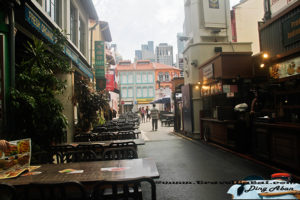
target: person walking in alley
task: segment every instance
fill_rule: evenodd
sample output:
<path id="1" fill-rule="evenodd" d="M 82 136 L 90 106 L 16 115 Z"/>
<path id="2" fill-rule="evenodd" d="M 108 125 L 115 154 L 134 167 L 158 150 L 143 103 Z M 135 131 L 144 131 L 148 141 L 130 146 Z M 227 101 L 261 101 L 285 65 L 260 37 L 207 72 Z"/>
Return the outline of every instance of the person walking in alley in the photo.
<path id="1" fill-rule="evenodd" d="M 146 106 L 146 122 L 149 121 L 150 121 L 150 110 L 148 106 Z"/>
<path id="2" fill-rule="evenodd" d="M 153 130 L 157 131 L 158 124 L 159 112 L 155 107 L 157 106 L 154 104 L 153 103 L 153 108 L 151 110 L 151 115 L 150 113 L 152 120 L 152 131 L 155 131 Z"/>
<path id="3" fill-rule="evenodd" d="M 145 122 L 145 112 L 144 107 L 142 107 L 141 112 L 142 123 L 143 122 Z"/>

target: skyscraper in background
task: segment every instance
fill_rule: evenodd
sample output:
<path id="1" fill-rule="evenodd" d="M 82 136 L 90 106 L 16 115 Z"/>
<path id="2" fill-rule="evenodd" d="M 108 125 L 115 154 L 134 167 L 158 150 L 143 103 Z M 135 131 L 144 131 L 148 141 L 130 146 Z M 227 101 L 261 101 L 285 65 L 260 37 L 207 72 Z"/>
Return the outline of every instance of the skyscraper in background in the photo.
<path id="1" fill-rule="evenodd" d="M 185 35 L 182 33 L 177 33 L 177 48 L 178 52 L 177 50 L 176 63 L 176 67 L 182 70 L 182 73 L 183 71 L 184 65 L 183 58 L 184 44 L 184 40 L 183 42 L 180 38 Z M 181 74 L 183 77 L 183 73 Z"/>
<path id="2" fill-rule="evenodd" d="M 140 50 L 135 50 L 135 60 L 142 60 L 142 51 Z"/>
<path id="3" fill-rule="evenodd" d="M 141 46 L 141 50 L 135 50 L 135 61 L 140 60 L 150 60 L 151 62 L 155 62 L 154 46 L 154 42 L 149 40 L 147 44 L 142 44 Z"/>
<path id="4" fill-rule="evenodd" d="M 156 47 L 156 61 L 157 63 L 161 63 L 167 65 L 173 66 L 173 46 L 169 45 L 166 43 L 160 43 L 159 46 Z"/>
<path id="5" fill-rule="evenodd" d="M 148 50 L 152 52 L 154 55 L 154 42 L 152 41 L 148 41 Z"/>

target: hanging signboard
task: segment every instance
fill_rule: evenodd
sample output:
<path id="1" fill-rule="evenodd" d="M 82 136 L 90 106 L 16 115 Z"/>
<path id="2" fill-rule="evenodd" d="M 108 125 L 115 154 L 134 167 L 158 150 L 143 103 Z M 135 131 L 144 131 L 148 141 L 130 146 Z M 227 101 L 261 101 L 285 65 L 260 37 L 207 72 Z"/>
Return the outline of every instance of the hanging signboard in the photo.
<path id="1" fill-rule="evenodd" d="M 210 64 L 204 67 L 203 68 L 203 78 L 204 82 L 208 81 L 208 80 L 213 78 L 214 73 L 213 72 L 213 64 Z"/>
<path id="2" fill-rule="evenodd" d="M 114 73 L 112 71 L 108 71 L 110 72 L 106 73 L 105 78 L 106 76 L 106 90 L 109 91 L 114 91 L 115 87 L 114 81 L 115 83 L 114 77 Z"/>
<path id="3" fill-rule="evenodd" d="M 291 76 L 298 75 L 300 74 L 300 57 L 293 59 L 280 63 L 278 63 L 270 67 L 269 70 L 270 76 L 275 79 L 278 79 L 287 77 Z"/>
<path id="4" fill-rule="evenodd" d="M 298 13 L 293 16 L 289 18 L 285 21 L 282 23 L 283 35 L 283 44 L 286 46 L 294 43 L 300 40 L 300 16 Z"/>
<path id="5" fill-rule="evenodd" d="M 95 41 L 95 71 L 96 85 L 96 89 L 97 91 L 102 90 L 106 88 L 105 77 L 105 46 L 104 41 Z"/>

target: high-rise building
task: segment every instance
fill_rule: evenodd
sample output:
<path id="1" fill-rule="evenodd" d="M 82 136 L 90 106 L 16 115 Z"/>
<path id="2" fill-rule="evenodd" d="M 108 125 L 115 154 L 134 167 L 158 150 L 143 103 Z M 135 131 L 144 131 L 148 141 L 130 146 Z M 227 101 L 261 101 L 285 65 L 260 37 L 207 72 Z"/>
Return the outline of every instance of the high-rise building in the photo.
<path id="1" fill-rule="evenodd" d="M 140 50 L 135 50 L 135 60 L 142 60 L 142 51 Z"/>
<path id="2" fill-rule="evenodd" d="M 154 42 L 152 41 L 148 41 L 148 50 L 152 52 L 154 55 Z"/>
<path id="3" fill-rule="evenodd" d="M 141 46 L 141 50 L 135 50 L 135 61 L 140 60 L 150 60 L 151 62 L 155 62 L 154 47 L 154 42 L 149 40 L 147 44 L 142 44 Z"/>
<path id="4" fill-rule="evenodd" d="M 184 34 L 182 33 L 177 33 L 177 48 L 178 52 L 177 50 L 176 63 L 176 67 L 182 70 L 183 71 L 184 66 L 183 57 L 184 45 L 184 41 L 183 41 L 179 38 L 183 37 Z M 183 73 L 182 71 L 182 75 L 183 77 Z"/>
<path id="5" fill-rule="evenodd" d="M 167 65 L 173 66 L 173 46 L 169 45 L 166 43 L 160 43 L 159 46 L 156 47 L 156 61 L 157 63 L 161 63 Z"/>

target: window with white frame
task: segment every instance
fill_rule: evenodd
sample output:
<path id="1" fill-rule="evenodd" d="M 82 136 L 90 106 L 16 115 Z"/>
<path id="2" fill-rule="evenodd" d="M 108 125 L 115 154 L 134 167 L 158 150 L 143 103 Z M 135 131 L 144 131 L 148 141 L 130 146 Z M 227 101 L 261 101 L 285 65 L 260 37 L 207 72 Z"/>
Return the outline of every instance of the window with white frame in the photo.
<path id="1" fill-rule="evenodd" d="M 147 74 L 148 73 L 144 72 L 142 74 L 142 83 L 147 83 Z"/>
<path id="2" fill-rule="evenodd" d="M 122 83 L 127 83 L 127 74 L 126 73 L 122 73 L 122 80 L 121 78 L 122 82 L 121 80 Z"/>
<path id="3" fill-rule="evenodd" d="M 148 81 L 149 83 L 153 83 L 153 73 L 151 72 L 149 73 L 148 74 Z"/>
<path id="4" fill-rule="evenodd" d="M 170 76 L 168 72 L 166 72 L 165 75 L 165 81 L 170 81 Z"/>
<path id="5" fill-rule="evenodd" d="M 126 87 L 122 87 L 121 92 L 122 98 L 127 98 L 127 88 Z"/>
<path id="6" fill-rule="evenodd" d="M 73 4 L 71 2 L 70 5 L 70 38 L 73 43 L 73 44 L 77 45 L 76 35 L 77 25 L 77 21 L 76 10 Z"/>
<path id="7" fill-rule="evenodd" d="M 128 74 L 128 83 L 133 83 L 133 73 L 131 72 L 129 73 Z"/>
<path id="8" fill-rule="evenodd" d="M 142 73 L 138 72 L 136 74 L 136 81 L 137 83 L 141 83 L 141 74 Z"/>
<path id="9" fill-rule="evenodd" d="M 53 20 L 54 21 L 58 24 L 59 24 L 58 21 L 59 17 L 58 16 L 59 7 L 58 9 L 58 0 L 45 0 L 45 10 L 48 14 Z"/>
<path id="10" fill-rule="evenodd" d="M 134 88 L 130 87 L 128 89 L 128 96 L 126 97 L 131 98 L 133 97 L 133 89 Z"/>
<path id="11" fill-rule="evenodd" d="M 153 87 L 149 87 L 148 89 L 149 91 L 148 95 L 149 97 L 153 97 L 154 95 L 154 88 Z"/>
<path id="12" fill-rule="evenodd" d="M 143 87 L 143 92 L 142 96 L 144 97 L 148 97 L 148 92 L 147 87 Z"/>
<path id="13" fill-rule="evenodd" d="M 85 29 L 85 24 L 81 17 L 79 19 L 79 30 L 78 34 L 79 40 L 79 48 L 82 53 L 85 54 L 85 34 L 86 36 Z"/>
<path id="14" fill-rule="evenodd" d="M 142 96 L 142 91 L 141 87 L 137 87 L 136 91 L 137 89 L 136 94 L 137 94 L 137 98 L 141 98 Z"/>

